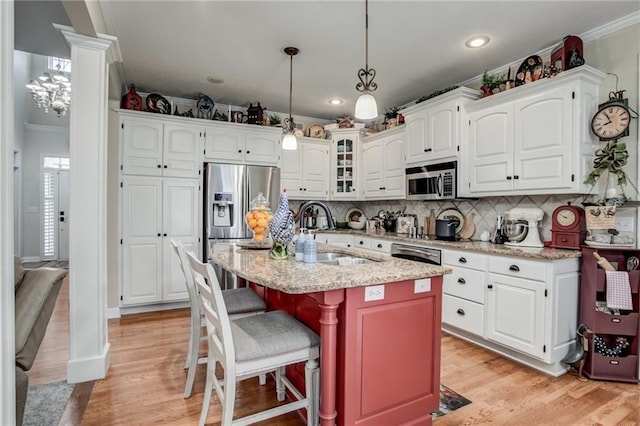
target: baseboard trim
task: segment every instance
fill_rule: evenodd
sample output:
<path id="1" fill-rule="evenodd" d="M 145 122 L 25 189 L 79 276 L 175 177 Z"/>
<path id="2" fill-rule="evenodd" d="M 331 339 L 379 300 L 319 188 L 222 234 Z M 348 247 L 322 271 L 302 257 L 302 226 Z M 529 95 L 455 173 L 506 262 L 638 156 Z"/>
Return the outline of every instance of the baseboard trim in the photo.
<path id="1" fill-rule="evenodd" d="M 110 365 L 110 344 L 108 341 L 105 346 L 102 354 L 97 356 L 79 359 L 70 359 L 67 363 L 67 383 L 78 383 L 101 379 L 105 378 Z"/>
<path id="2" fill-rule="evenodd" d="M 121 307 L 119 312 L 123 315 L 142 313 L 169 310 L 176 309 L 189 308 L 190 306 L 189 302 L 172 302 L 168 303 L 145 305 L 134 306 L 128 307 Z"/>
<path id="3" fill-rule="evenodd" d="M 39 262 L 41 261 L 41 258 L 38 256 L 30 256 L 28 257 L 22 257 L 22 263 Z"/>
<path id="4" fill-rule="evenodd" d="M 107 319 L 116 319 L 121 318 L 121 315 L 120 308 L 107 308 Z"/>

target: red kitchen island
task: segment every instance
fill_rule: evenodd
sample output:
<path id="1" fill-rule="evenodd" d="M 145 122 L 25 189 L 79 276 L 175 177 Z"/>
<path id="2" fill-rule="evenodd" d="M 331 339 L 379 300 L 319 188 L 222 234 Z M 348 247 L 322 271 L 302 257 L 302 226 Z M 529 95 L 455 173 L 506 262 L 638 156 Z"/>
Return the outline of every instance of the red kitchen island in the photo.
<path id="1" fill-rule="evenodd" d="M 367 263 L 348 265 L 298 263 L 292 258 L 285 260 L 270 260 L 267 250 L 247 250 L 232 244 L 215 244 L 211 260 L 223 268 L 249 280 L 270 308 L 284 310 L 314 329 L 321 338 L 320 377 L 320 425 L 431 425 L 431 414 L 439 405 L 442 275 L 451 272 L 450 268 L 377 255 L 357 249 L 349 249 L 319 244 L 318 253 L 328 252 L 373 260 Z M 304 371 L 301 367 L 287 370 L 287 375 L 299 389 L 303 389 Z"/>

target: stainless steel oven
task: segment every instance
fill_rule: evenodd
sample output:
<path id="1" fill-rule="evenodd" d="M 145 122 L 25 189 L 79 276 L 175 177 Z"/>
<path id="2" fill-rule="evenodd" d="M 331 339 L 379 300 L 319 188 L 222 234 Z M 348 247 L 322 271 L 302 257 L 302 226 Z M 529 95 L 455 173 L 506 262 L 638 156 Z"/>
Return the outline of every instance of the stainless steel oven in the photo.
<path id="1" fill-rule="evenodd" d="M 443 200 L 456 198 L 456 188 L 457 162 L 448 162 L 418 167 L 406 168 L 406 199 L 411 200 Z"/>
<path id="2" fill-rule="evenodd" d="M 437 265 L 441 265 L 441 250 L 428 247 L 410 245 L 397 243 L 393 243 L 391 246 L 391 256 L 426 263 Z"/>

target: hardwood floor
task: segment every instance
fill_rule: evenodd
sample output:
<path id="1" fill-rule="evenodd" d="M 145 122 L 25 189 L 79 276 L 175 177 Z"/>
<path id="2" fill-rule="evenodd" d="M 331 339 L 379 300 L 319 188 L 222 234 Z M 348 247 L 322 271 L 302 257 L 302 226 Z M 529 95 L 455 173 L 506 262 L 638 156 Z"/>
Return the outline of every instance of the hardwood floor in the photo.
<path id="1" fill-rule="evenodd" d="M 472 401 L 469 405 L 435 420 L 436 426 L 482 424 L 513 425 L 640 425 L 640 385 L 613 382 L 581 381 L 569 374 L 553 378 L 447 334 L 442 340 L 442 359 L 441 382 Z M 175 425 L 194 425 L 198 422 L 203 395 L 205 365 L 199 367 L 192 397 L 186 400 L 182 396 L 186 375 L 183 365 L 188 335 L 189 311 L 182 310 L 130 315 L 109 322 L 109 338 L 112 354 L 111 366 L 107 378 L 83 387 L 73 398 L 72 409 L 63 416 L 62 425 L 147 425 L 152 424 Z M 68 354 L 68 285 L 64 284 L 43 344 L 29 376 L 32 384 L 45 383 L 64 379 Z M 273 381 L 270 377 L 265 387 L 258 386 L 257 379 L 245 382 L 239 387 L 236 417 L 276 403 Z M 261 424 L 290 426 L 303 425 L 304 421 L 294 413 Z M 214 396 L 206 424 L 219 424 L 220 408 Z M 82 399 L 91 393 L 83 415 Z"/>

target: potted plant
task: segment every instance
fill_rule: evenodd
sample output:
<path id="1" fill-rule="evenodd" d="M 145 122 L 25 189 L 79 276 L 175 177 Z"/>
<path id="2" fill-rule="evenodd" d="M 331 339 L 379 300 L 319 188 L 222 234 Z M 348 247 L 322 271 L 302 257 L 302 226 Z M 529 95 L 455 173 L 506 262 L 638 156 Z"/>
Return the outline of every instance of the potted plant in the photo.
<path id="1" fill-rule="evenodd" d="M 503 74 L 489 74 L 486 69 L 483 75 L 481 89 L 483 93 L 481 97 L 485 97 L 493 94 L 493 90 L 500 87 L 501 84 L 505 83 L 507 77 Z"/>
<path id="2" fill-rule="evenodd" d="M 279 115 L 275 113 L 271 114 L 268 114 L 268 118 L 269 126 L 276 126 L 281 124 L 281 119 Z"/>
<path id="3" fill-rule="evenodd" d="M 385 114 L 384 114 L 388 121 L 389 120 L 397 117 L 400 108 L 396 106 L 392 106 L 394 107 L 386 108 Z"/>

